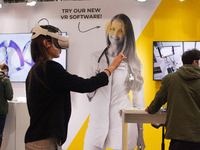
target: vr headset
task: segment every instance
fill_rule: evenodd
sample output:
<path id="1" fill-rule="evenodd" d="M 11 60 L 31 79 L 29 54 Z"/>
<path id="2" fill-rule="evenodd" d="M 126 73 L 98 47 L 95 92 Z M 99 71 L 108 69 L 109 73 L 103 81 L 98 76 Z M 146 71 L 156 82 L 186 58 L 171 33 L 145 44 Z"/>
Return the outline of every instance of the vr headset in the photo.
<path id="1" fill-rule="evenodd" d="M 39 23 L 41 20 L 39 22 L 35 24 L 35 26 L 32 30 L 33 33 L 36 33 L 32 35 L 31 38 L 31 39 L 35 39 L 36 38 L 40 35 L 42 35 L 47 36 L 47 35 L 53 38 L 53 44 L 54 44 L 56 48 L 61 49 L 65 49 L 69 48 L 69 36 L 64 36 L 58 33 L 49 32 L 47 29 L 44 29 L 40 27 Z"/>

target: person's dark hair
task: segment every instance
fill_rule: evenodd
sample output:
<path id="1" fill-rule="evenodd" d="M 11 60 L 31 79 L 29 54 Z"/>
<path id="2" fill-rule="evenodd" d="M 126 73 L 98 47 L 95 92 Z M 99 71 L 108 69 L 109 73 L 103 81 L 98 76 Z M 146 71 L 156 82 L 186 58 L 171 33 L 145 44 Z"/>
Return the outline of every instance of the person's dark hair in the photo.
<path id="1" fill-rule="evenodd" d="M 195 48 L 190 50 L 189 50 L 183 53 L 182 58 L 183 65 L 184 64 L 192 64 L 194 60 L 199 60 L 200 58 L 200 51 Z"/>
<path id="2" fill-rule="evenodd" d="M 2 70 L 6 70 L 7 68 L 7 72 L 9 72 L 9 68 L 7 64 L 5 63 L 0 63 L 0 69 Z"/>
<path id="3" fill-rule="evenodd" d="M 48 36 L 40 35 L 36 38 L 31 40 L 31 54 L 32 60 L 36 63 L 40 61 L 38 60 L 45 60 L 45 62 L 43 66 L 44 75 L 46 75 L 46 68 L 45 70 L 46 65 L 46 61 L 47 61 L 49 57 L 49 53 L 48 53 L 47 49 L 43 43 L 43 42 L 46 38 L 47 41 L 52 43 L 52 40 L 53 38 L 47 35 Z M 30 73 L 30 79 L 32 75 L 36 75 L 35 76 L 38 81 L 39 82 L 45 87 L 48 89 L 49 89 L 45 83 L 38 77 L 36 71 L 35 72 L 36 65 L 36 64 L 31 68 Z M 44 29 L 46 29 L 50 32 L 51 32 L 55 33 L 60 31 L 59 29 L 51 25 L 41 25 L 40 27 Z M 29 94 L 29 93 L 31 85 L 31 81 L 30 80 L 28 87 L 27 97 Z"/>
<path id="4" fill-rule="evenodd" d="M 31 45 L 31 53 L 32 59 L 35 63 L 36 62 L 42 58 L 42 59 L 47 60 L 49 56 L 49 54 L 46 47 L 44 46 L 43 41 L 45 38 L 48 42 L 52 42 L 52 37 L 48 36 L 40 35 L 37 38 L 33 39 L 32 38 Z M 42 25 L 39 27 L 46 29 L 50 32 L 51 32 L 55 33 L 60 31 L 59 29 L 53 26 L 49 25 Z"/>

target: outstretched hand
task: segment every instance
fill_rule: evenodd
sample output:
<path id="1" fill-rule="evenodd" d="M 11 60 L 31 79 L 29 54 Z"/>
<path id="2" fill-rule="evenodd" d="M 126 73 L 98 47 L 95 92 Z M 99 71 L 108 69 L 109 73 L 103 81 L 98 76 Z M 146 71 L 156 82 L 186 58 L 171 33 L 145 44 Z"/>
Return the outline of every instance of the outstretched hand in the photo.
<path id="1" fill-rule="evenodd" d="M 113 71 L 118 68 L 118 67 L 123 59 L 124 59 L 128 58 L 122 54 L 124 53 L 118 53 L 120 54 L 116 57 L 114 59 L 110 66 L 111 67 L 115 68 L 114 69 Z"/>
<path id="2" fill-rule="evenodd" d="M 111 76 L 111 74 L 114 70 L 118 68 L 118 67 L 122 61 L 122 60 L 128 58 L 121 53 L 119 53 L 117 57 L 116 56 L 111 64 L 105 71 L 109 77 L 110 74 Z M 109 73 L 108 71 L 109 69 Z"/>

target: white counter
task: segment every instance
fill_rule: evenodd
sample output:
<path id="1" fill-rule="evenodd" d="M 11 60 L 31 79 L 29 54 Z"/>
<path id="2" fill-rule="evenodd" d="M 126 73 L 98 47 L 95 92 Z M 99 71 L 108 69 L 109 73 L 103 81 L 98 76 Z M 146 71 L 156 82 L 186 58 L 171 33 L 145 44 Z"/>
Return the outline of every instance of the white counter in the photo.
<path id="1" fill-rule="evenodd" d="M 166 112 L 159 112 L 155 114 L 148 114 L 144 109 L 134 108 L 129 108 L 131 109 L 126 109 L 122 110 L 122 150 L 128 150 L 128 123 L 158 123 L 165 124 L 166 116 Z"/>
<path id="2" fill-rule="evenodd" d="M 29 117 L 26 103 L 16 102 L 9 102 L 9 112 L 7 116 L 6 122 L 3 135 L 2 147 L 0 148 L 3 150 L 25 150 L 24 138 L 25 134 L 26 131 L 29 125 Z"/>

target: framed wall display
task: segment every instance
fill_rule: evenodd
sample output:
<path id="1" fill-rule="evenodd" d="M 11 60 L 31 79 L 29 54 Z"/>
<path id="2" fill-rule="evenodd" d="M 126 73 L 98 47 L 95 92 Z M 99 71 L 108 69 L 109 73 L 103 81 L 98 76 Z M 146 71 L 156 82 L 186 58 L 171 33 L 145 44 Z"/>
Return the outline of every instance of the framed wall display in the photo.
<path id="1" fill-rule="evenodd" d="M 9 34 L 0 34 L 0 63 L 4 62 L 8 64 L 9 68 L 8 76 L 10 77 L 10 81 L 13 82 L 25 82 L 27 75 L 29 71 L 34 64 L 34 63 L 31 57 L 30 47 L 31 41 L 31 37 L 32 33 L 13 33 Z M 59 62 L 66 70 L 66 50 L 62 50 L 60 57 L 60 58 L 54 59 L 52 60 Z M 66 35 L 66 33 L 63 33 L 63 35 Z"/>
<path id="2" fill-rule="evenodd" d="M 182 61 L 181 59 L 183 52 L 187 51 L 187 50 L 195 48 L 200 49 L 200 41 L 154 41 L 153 44 L 153 80 L 162 80 L 163 77 L 170 73 L 177 71 L 182 65 Z"/>

